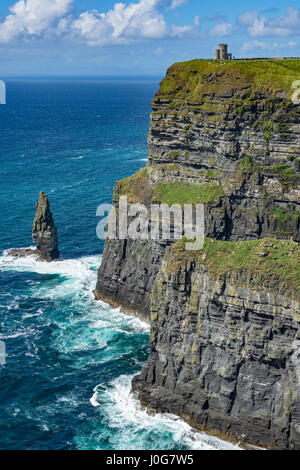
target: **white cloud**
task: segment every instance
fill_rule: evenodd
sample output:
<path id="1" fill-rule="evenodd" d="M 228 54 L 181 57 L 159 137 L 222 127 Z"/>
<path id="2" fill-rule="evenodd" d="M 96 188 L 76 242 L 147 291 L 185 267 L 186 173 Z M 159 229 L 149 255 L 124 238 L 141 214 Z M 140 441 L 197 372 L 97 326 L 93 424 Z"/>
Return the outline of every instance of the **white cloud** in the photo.
<path id="1" fill-rule="evenodd" d="M 5 43 L 9 42 L 21 35 L 35 36 L 39 36 L 54 25 L 58 21 L 68 13 L 73 3 L 73 0 L 20 0 L 9 8 L 11 14 L 6 17 L 4 21 L 0 25 L 0 42 Z"/>
<path id="2" fill-rule="evenodd" d="M 123 3 L 116 3 L 113 9 L 105 13 L 100 13 L 96 10 L 88 11 L 81 14 L 72 24 L 72 28 L 79 37 L 85 40 L 91 45 L 101 45 L 109 43 L 125 43 L 135 38 L 158 39 L 166 36 L 168 28 L 163 16 L 156 8 L 157 0 L 141 0 L 137 3 L 131 3 L 127 5 Z"/>
<path id="3" fill-rule="evenodd" d="M 4 22 L 0 24 L 0 43 L 7 43 L 20 37 L 24 38 L 60 36 L 66 34 L 75 39 L 85 42 L 90 45 L 119 44 L 124 44 L 143 39 L 161 39 L 167 37 L 180 37 L 191 30 L 192 26 L 186 25 L 180 26 L 168 25 L 161 11 L 162 8 L 169 9 L 174 9 L 188 2 L 190 0 L 139 0 L 129 3 L 115 3 L 112 9 L 104 13 L 97 10 L 86 11 L 77 16 L 71 14 L 74 4 L 74 0 L 20 0 L 10 8 L 11 14 L 4 18 Z"/>
<path id="4" fill-rule="evenodd" d="M 286 43 L 280 43 L 276 42 L 270 43 L 264 41 L 254 40 L 253 41 L 245 42 L 242 46 L 242 50 L 246 52 L 247 52 L 259 49 L 264 50 L 276 50 L 282 48 L 292 48 L 296 46 L 296 44 L 294 41 L 290 41 Z"/>
<path id="5" fill-rule="evenodd" d="M 156 55 L 158 56 L 162 54 L 163 54 L 164 50 L 163 48 L 159 47 L 157 48 L 152 52 Z"/>
<path id="6" fill-rule="evenodd" d="M 200 18 L 197 14 L 197 16 L 195 16 L 194 21 L 194 25 L 196 26 L 200 26 Z"/>
<path id="7" fill-rule="evenodd" d="M 168 7 L 172 10 L 173 9 L 179 8 L 178 7 L 188 3 L 191 0 L 172 0 L 170 7 Z"/>
<path id="8" fill-rule="evenodd" d="M 192 30 L 192 26 L 190 25 L 178 26 L 172 25 L 170 32 L 170 36 L 181 37 L 186 33 L 191 32 Z"/>
<path id="9" fill-rule="evenodd" d="M 231 34 L 233 29 L 233 27 L 232 23 L 224 22 L 214 25 L 213 28 L 209 31 L 209 35 L 213 37 L 218 37 L 227 36 Z"/>
<path id="10" fill-rule="evenodd" d="M 255 10 L 248 10 L 239 16 L 238 19 L 239 24 L 248 26 L 254 22 L 259 16 L 259 13 Z"/>
<path id="11" fill-rule="evenodd" d="M 242 50 L 247 52 L 250 51 L 257 49 L 261 49 L 264 50 L 273 48 L 271 46 L 271 45 L 265 42 L 255 40 L 253 41 L 245 42 L 242 46 Z"/>
<path id="12" fill-rule="evenodd" d="M 249 35 L 252 37 L 280 36 L 282 37 L 300 34 L 300 10 L 299 10 L 291 6 L 287 8 L 287 9 L 285 14 L 270 19 L 263 16 L 255 10 L 248 10 L 238 17 L 239 24 L 245 27 Z"/>

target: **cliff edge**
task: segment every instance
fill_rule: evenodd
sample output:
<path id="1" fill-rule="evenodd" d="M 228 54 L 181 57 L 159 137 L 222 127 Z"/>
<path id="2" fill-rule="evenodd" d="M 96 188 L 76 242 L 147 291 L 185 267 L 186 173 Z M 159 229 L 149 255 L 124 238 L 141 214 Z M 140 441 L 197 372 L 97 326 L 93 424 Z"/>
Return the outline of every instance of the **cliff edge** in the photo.
<path id="1" fill-rule="evenodd" d="M 146 407 L 178 414 L 199 428 L 274 448 L 300 448 L 299 345 L 300 308 L 299 303 L 300 280 L 299 255 L 300 231 L 300 106 L 293 101 L 293 83 L 300 78 L 300 60 L 278 59 L 254 61 L 218 61 L 196 60 L 172 65 L 153 100 L 149 137 L 149 158 L 146 168 L 127 178 L 116 183 L 113 200 L 114 206 L 118 212 L 120 196 L 127 196 L 128 202 L 142 203 L 148 207 L 153 203 L 178 204 L 204 204 L 206 241 L 204 249 L 190 253 L 181 248 L 185 240 L 157 240 L 107 239 L 95 293 L 96 298 L 105 300 L 145 319 L 151 323 L 150 359 L 142 372 L 133 382 L 133 389 Z"/>

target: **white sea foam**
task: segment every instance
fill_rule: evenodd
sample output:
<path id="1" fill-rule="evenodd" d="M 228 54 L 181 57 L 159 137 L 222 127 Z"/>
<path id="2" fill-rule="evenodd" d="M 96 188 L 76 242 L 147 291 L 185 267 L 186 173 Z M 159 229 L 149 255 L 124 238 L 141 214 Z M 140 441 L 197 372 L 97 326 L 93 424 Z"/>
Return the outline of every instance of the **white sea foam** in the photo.
<path id="1" fill-rule="evenodd" d="M 90 404 L 91 402 L 92 406 L 97 407 L 101 404 L 99 400 L 99 393 L 102 393 L 107 391 L 107 387 L 106 387 L 101 384 L 99 384 L 93 389 L 94 393 L 90 400 Z"/>
<path id="2" fill-rule="evenodd" d="M 19 302 L 20 298 L 17 294 L 11 301 L 8 305 L 2 307 L 5 307 L 7 311 L 11 311 L 18 310 L 19 308 Z"/>
<path id="3" fill-rule="evenodd" d="M 7 250 L 0 258 L 0 269 L 4 271 L 33 272 L 43 274 L 59 275 L 65 279 L 62 283 L 56 284 L 52 287 L 47 285 L 38 289 L 34 289 L 32 296 L 37 295 L 40 297 L 55 298 L 72 294 L 82 294 L 82 290 L 92 295 L 92 291 L 95 287 L 97 272 L 91 268 L 100 266 L 101 256 L 93 256 L 83 257 L 79 259 L 70 259 L 59 261 L 46 262 L 41 260 L 35 254 L 22 258 L 17 258 L 9 255 Z"/>
<path id="4" fill-rule="evenodd" d="M 75 366 L 80 368 L 96 360 L 98 364 L 107 361 L 107 356 L 99 356 L 99 352 L 113 344 L 119 333 L 128 335 L 137 334 L 148 334 L 149 326 L 137 318 L 128 316 L 121 312 L 119 308 L 112 309 L 109 305 L 102 302 L 95 301 L 93 291 L 96 285 L 97 271 L 101 261 L 101 256 L 90 256 L 54 262 L 44 262 L 34 255 L 24 258 L 17 258 L 10 256 L 7 251 L 0 258 L 0 268 L 5 271 L 28 272 L 33 272 L 46 275 L 55 275 L 59 277 L 36 283 L 31 287 L 30 298 L 49 300 L 56 302 L 66 300 L 74 313 L 70 312 L 65 320 L 60 317 L 51 317 L 51 321 L 57 323 L 58 328 L 52 336 L 53 346 L 60 352 L 66 354 L 74 352 L 87 351 L 96 353 L 78 359 Z M 43 310 L 36 312 L 25 313 L 23 319 L 43 314 Z M 112 348 L 111 353 L 114 359 L 122 357 L 122 353 Z M 16 298 L 11 302 L 11 309 L 16 305 Z"/>
<path id="5" fill-rule="evenodd" d="M 90 400 L 94 407 L 102 405 L 106 411 L 110 427 L 120 429 L 119 436 L 119 449 L 142 449 L 146 437 L 153 432 L 157 436 L 158 432 L 162 434 L 162 439 L 164 434 L 171 434 L 174 441 L 179 444 L 184 444 L 187 448 L 195 450 L 241 450 L 238 446 L 201 432 L 197 432 L 181 419 L 176 416 L 169 414 L 161 414 L 149 415 L 146 411 L 142 409 L 138 400 L 130 393 L 132 376 L 128 376 L 122 375 L 111 383 L 111 388 L 105 388 L 101 384 L 94 388 L 94 393 Z"/>
<path id="6" fill-rule="evenodd" d="M 90 402 L 92 406 L 96 407 L 100 406 L 100 404 L 97 400 L 98 391 L 97 393 L 96 391 L 90 399 Z"/>
<path id="7" fill-rule="evenodd" d="M 101 256 L 91 256 L 49 263 L 41 261 L 34 255 L 24 258 L 16 258 L 9 256 L 7 252 L 0 256 L 0 269 L 5 271 L 28 272 L 57 275 L 63 278 L 58 282 L 41 283 L 31 286 L 32 291 L 30 295 L 34 297 L 53 299 L 68 297 L 74 305 L 75 311 L 83 313 L 72 316 L 66 323 L 59 320 L 59 328 L 53 338 L 53 344 L 58 352 L 68 353 L 75 351 L 95 351 L 95 361 L 99 364 L 102 360 L 99 350 L 106 348 L 117 334 L 149 334 L 149 325 L 135 317 L 127 316 L 118 309 L 112 308 L 103 302 L 96 302 L 92 294 L 96 284 L 97 272 L 95 268 L 99 266 L 101 260 Z M 104 408 L 107 414 L 110 428 L 118 429 L 118 448 L 129 449 L 144 448 L 148 435 L 160 433 L 162 437 L 171 434 L 174 442 L 192 449 L 237 449 L 233 445 L 202 433 L 196 432 L 186 423 L 174 416 L 158 414 L 151 416 L 141 409 L 140 403 L 130 393 L 132 376 L 119 376 L 108 389 L 101 384 L 94 388 L 92 396 L 90 400 L 91 406 Z M 32 331 L 24 329 L 8 335 L 3 339 L 30 335 Z M 91 358 L 82 357 L 73 365 L 81 369 Z M 120 351 L 110 348 L 109 353 L 111 358 L 117 359 L 121 357 Z M 43 309 L 39 309 L 36 314 L 26 313 L 23 318 L 43 314 Z M 11 307 L 16 306 L 19 299 L 14 298 Z M 108 359 L 104 355 L 103 362 Z M 30 354 L 37 353 L 30 350 Z"/>
<path id="8" fill-rule="evenodd" d="M 41 308 L 39 309 L 38 309 L 36 313 L 31 313 L 33 314 L 28 313 L 23 315 L 23 319 L 29 319 L 27 318 L 37 317 L 41 316 L 44 312 Z"/>
<path id="9" fill-rule="evenodd" d="M 110 322 L 114 321 L 115 325 L 114 330 L 130 334 L 133 332 L 136 333 L 149 333 L 151 327 L 147 323 L 137 317 L 128 315 L 124 313 L 118 308 L 112 308 L 107 304 L 105 302 L 99 301 L 99 303 L 102 307 L 104 311 L 105 309 L 109 314 L 109 318 Z M 123 329 L 121 324 L 125 322 L 130 328 L 130 332 Z"/>
<path id="10" fill-rule="evenodd" d="M 35 334 L 35 330 L 33 328 L 29 328 L 27 329 L 23 329 L 10 334 L 4 335 L 0 334 L 0 340 L 14 339 L 20 337 L 27 337 L 32 335 Z"/>

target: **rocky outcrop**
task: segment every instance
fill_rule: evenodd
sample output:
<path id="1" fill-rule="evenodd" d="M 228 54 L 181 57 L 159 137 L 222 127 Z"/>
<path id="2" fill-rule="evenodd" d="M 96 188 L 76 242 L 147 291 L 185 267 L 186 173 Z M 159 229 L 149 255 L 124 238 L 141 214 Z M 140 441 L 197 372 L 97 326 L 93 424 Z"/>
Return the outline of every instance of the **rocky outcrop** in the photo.
<path id="1" fill-rule="evenodd" d="M 133 382 L 133 388 L 143 403 L 149 408 L 178 414 L 199 428 L 274 448 L 300 448 L 299 345 L 299 307 L 300 177 L 300 107 L 292 102 L 292 84 L 300 75 L 300 60 L 241 61 L 217 62 L 198 60 L 171 66 L 153 101 L 149 137 L 149 160 L 146 168 L 116 184 L 113 201 L 118 212 L 120 196 L 127 196 L 129 202 L 142 203 L 148 207 L 152 203 L 203 203 L 205 207 L 205 236 L 213 241 L 202 250 L 189 256 L 170 240 L 106 240 L 95 295 L 147 319 L 151 325 L 151 351 L 149 360 L 142 372 Z"/>
<path id="2" fill-rule="evenodd" d="M 95 294 L 96 299 L 105 301 L 114 306 L 120 306 L 128 313 L 136 314 L 145 321 L 149 323 L 150 300 L 150 296 L 155 278 L 160 268 L 163 255 L 165 251 L 166 244 L 153 241 L 147 242 L 128 240 L 116 240 L 106 243 L 103 255 L 103 260 L 98 273 L 98 279 Z"/>
<path id="3" fill-rule="evenodd" d="M 32 234 L 33 240 L 36 245 L 37 253 L 41 258 L 47 261 L 51 261 L 59 258 L 58 241 L 58 237 L 56 227 L 52 215 L 47 195 L 46 196 L 42 191 L 39 196 L 39 200 L 36 204 L 36 212 L 33 224 L 32 230 Z"/>
<path id="4" fill-rule="evenodd" d="M 144 406 L 150 409 L 178 414 L 197 428 L 229 436 L 240 441 L 273 448 L 288 449 L 300 449 L 300 301 L 299 267 L 300 259 L 300 247 L 290 242 L 268 239 L 257 242 L 226 243 L 208 240 L 203 250 L 195 255 L 174 248 L 168 251 L 152 290 L 150 357 L 141 374 L 133 379 L 133 388 Z M 276 272 L 276 259 L 286 258 Z"/>

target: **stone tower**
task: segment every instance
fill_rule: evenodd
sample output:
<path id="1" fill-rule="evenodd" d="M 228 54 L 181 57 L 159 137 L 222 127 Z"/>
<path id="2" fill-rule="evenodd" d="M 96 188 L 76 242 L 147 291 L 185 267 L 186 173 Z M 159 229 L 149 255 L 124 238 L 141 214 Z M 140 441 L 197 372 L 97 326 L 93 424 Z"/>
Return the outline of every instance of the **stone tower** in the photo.
<path id="1" fill-rule="evenodd" d="M 215 51 L 215 60 L 232 60 L 232 54 L 230 53 L 228 53 L 228 45 L 226 44 L 219 44 L 219 49 L 218 47 Z"/>
<path id="2" fill-rule="evenodd" d="M 228 45 L 226 44 L 219 44 L 220 55 L 220 59 L 223 60 L 227 60 L 228 58 Z"/>
<path id="3" fill-rule="evenodd" d="M 220 49 L 215 49 L 215 60 L 220 60 Z"/>

